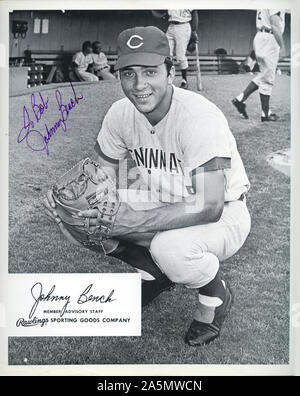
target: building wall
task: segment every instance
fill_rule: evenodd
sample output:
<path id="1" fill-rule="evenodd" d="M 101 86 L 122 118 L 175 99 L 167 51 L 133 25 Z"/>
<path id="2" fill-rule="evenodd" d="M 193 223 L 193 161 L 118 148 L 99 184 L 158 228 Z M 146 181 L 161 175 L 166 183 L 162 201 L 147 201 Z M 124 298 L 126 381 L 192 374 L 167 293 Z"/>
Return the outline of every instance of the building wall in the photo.
<path id="1" fill-rule="evenodd" d="M 10 14 L 10 56 L 23 56 L 24 50 L 53 50 L 78 51 L 81 47 L 82 42 L 88 40 L 92 41 L 99 40 L 103 45 L 103 51 L 116 51 L 116 38 L 121 30 L 133 26 L 154 25 L 166 31 L 167 27 L 167 21 L 154 18 L 149 10 L 131 11 L 72 11 L 63 12 L 59 11 L 15 11 Z M 200 40 L 199 49 L 201 54 L 213 54 L 215 49 L 220 48 L 226 49 L 227 53 L 233 55 L 247 55 L 252 48 L 252 41 L 256 31 L 255 24 L 255 11 L 247 10 L 199 10 L 199 27 L 198 32 Z M 28 22 L 28 31 L 25 38 L 14 38 L 11 32 L 12 20 L 24 20 Z M 34 18 L 49 19 L 49 34 L 33 33 Z M 286 56 L 290 55 L 290 15 L 286 14 L 286 28 L 284 36 L 286 49 Z"/>

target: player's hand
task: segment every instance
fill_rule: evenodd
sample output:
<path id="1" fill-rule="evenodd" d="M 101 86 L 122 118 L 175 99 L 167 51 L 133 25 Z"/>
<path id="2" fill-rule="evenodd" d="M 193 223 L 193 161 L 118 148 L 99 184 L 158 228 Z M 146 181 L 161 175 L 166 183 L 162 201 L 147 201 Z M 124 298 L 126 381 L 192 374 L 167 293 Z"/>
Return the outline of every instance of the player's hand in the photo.
<path id="1" fill-rule="evenodd" d="M 283 59 L 283 57 L 284 59 L 286 55 L 285 54 L 285 48 L 283 47 L 280 48 L 279 56 L 279 60 Z"/>
<path id="2" fill-rule="evenodd" d="M 128 235 L 133 232 L 132 226 L 135 222 L 136 218 L 141 216 L 141 212 L 133 210 L 131 206 L 126 203 L 121 202 L 114 224 L 112 232 L 111 237 Z M 91 232 L 94 232 L 98 223 L 98 215 L 99 213 L 97 209 L 88 209 L 90 210 L 79 211 L 78 216 L 82 217 L 89 218 L 89 225 Z"/>
<path id="3" fill-rule="evenodd" d="M 83 210 L 78 212 L 78 216 L 81 217 L 88 218 L 89 220 L 89 225 L 90 231 L 93 233 L 95 231 L 97 224 L 98 212 L 99 214 L 98 209 L 90 209 L 86 210 Z"/>
<path id="4" fill-rule="evenodd" d="M 198 42 L 199 40 L 198 36 L 197 31 L 193 30 L 191 33 L 191 38 L 192 38 L 194 42 Z"/>

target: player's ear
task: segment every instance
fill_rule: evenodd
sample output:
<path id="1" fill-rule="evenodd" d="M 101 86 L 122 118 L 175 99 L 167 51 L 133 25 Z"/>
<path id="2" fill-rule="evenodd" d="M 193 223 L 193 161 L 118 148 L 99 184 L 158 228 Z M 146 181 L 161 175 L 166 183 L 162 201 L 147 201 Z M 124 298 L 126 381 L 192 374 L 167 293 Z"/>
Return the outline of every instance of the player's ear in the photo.
<path id="1" fill-rule="evenodd" d="M 176 67 L 172 66 L 169 72 L 168 77 L 168 84 L 172 84 L 175 78 L 175 68 Z"/>

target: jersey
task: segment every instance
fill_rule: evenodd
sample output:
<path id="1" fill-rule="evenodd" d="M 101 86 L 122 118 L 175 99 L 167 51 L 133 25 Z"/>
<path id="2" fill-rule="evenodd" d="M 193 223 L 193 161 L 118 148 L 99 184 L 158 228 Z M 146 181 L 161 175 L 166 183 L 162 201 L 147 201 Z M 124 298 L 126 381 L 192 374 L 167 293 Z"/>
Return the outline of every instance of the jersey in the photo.
<path id="1" fill-rule="evenodd" d="M 261 9 L 257 11 L 256 18 L 256 25 L 257 29 L 261 30 L 262 28 L 266 28 L 271 30 L 271 16 L 278 14 L 279 14 L 280 20 L 280 29 L 282 34 L 284 32 L 285 24 L 285 11 L 281 9 Z"/>
<path id="2" fill-rule="evenodd" d="M 93 63 L 93 58 L 92 60 L 91 53 L 85 56 L 82 51 L 75 53 L 72 59 L 72 62 L 76 63 L 78 66 L 78 70 L 81 71 L 86 71 L 89 65 L 89 64 Z"/>
<path id="3" fill-rule="evenodd" d="M 152 197 L 162 202 L 172 203 L 181 201 L 186 197 L 194 193 L 191 181 L 192 171 L 196 169 L 206 171 L 224 169 L 225 181 L 225 201 L 237 200 L 244 192 L 248 191 L 250 184 L 248 179 L 233 136 L 222 112 L 212 103 L 205 98 L 193 92 L 174 87 L 171 107 L 165 117 L 153 127 L 142 113 L 138 111 L 128 98 L 121 99 L 113 104 L 104 118 L 97 140 L 101 150 L 105 155 L 113 159 L 120 160 L 124 159 L 129 152 L 140 172 L 144 181 L 153 194 Z"/>
<path id="4" fill-rule="evenodd" d="M 103 52 L 98 53 L 100 54 L 92 53 L 91 55 L 94 64 L 95 70 L 100 70 L 106 68 L 108 68 L 108 62 L 107 58 Z"/>
<path id="5" fill-rule="evenodd" d="M 170 22 L 172 21 L 179 22 L 183 23 L 191 21 L 192 17 L 191 12 L 193 10 L 183 9 L 185 10 L 180 10 L 176 9 L 178 10 L 168 10 L 169 19 L 167 20 Z"/>

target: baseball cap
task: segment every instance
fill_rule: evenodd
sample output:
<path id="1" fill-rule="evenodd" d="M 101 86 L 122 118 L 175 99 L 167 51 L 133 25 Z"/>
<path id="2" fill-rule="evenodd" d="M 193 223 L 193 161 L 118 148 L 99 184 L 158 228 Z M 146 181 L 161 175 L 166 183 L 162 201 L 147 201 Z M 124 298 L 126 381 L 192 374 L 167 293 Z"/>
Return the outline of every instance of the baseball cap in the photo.
<path id="1" fill-rule="evenodd" d="M 170 49 L 167 37 L 161 30 L 153 26 L 149 26 L 145 27 L 136 27 L 124 30 L 119 34 L 117 42 L 117 48 L 119 57 L 114 68 L 116 70 L 126 67 L 135 65 L 148 66 L 156 66 L 163 63 L 166 57 L 170 56 Z"/>

